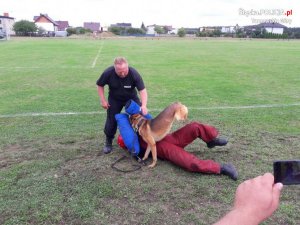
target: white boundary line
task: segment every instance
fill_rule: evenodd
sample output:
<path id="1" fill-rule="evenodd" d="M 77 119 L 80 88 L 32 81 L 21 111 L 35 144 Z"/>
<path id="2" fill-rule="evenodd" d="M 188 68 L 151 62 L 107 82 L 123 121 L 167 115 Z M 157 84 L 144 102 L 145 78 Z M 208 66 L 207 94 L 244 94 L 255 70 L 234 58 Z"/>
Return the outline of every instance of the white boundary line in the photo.
<path id="1" fill-rule="evenodd" d="M 90 66 L 63 66 L 53 67 L 55 66 L 43 67 L 39 67 L 35 66 L 31 67 L 21 67 L 15 66 L 17 67 L 0 67 L 0 69 L 5 69 L 9 70 L 16 69 L 14 70 L 23 69 L 29 69 L 27 70 L 34 69 L 89 69 L 92 67 Z"/>
<path id="2" fill-rule="evenodd" d="M 97 54 L 92 64 L 91 68 L 94 68 L 99 57 L 101 53 L 103 47 L 103 43 L 105 42 L 101 41 L 101 46 L 100 46 Z"/>
<path id="3" fill-rule="evenodd" d="M 26 113 L 14 114 L 0 115 L 0 118 L 8 118 L 25 117 L 29 117 L 46 116 L 60 116 L 77 115 L 86 115 L 103 114 L 107 112 L 105 111 L 103 111 L 99 112 L 95 111 L 93 112 L 61 112 L 55 113 L 51 112 L 49 113 Z"/>
<path id="4" fill-rule="evenodd" d="M 289 104 L 276 104 L 262 105 L 238 106 L 229 106 L 211 107 L 198 107 L 200 108 L 194 107 L 188 107 L 188 109 L 197 110 L 206 110 L 223 109 L 248 109 L 265 108 L 275 108 L 296 106 L 300 106 L 300 103 L 293 103 Z"/>
<path id="5" fill-rule="evenodd" d="M 47 113 L 28 113 L 12 114 L 0 115 L 0 118 L 8 118 L 27 117 L 48 116 L 59 116 L 80 115 L 87 115 L 104 114 L 107 112 L 105 111 L 94 111 L 90 112 L 61 112 L 55 113 L 51 112 Z M 248 109 L 269 108 L 283 108 L 295 106 L 300 106 L 300 101 L 299 103 L 283 104 L 278 104 L 262 105 L 242 106 L 230 106 L 210 107 L 189 107 L 190 110 L 210 110 L 237 109 Z M 151 109 L 151 111 L 160 111 L 163 109 Z"/>

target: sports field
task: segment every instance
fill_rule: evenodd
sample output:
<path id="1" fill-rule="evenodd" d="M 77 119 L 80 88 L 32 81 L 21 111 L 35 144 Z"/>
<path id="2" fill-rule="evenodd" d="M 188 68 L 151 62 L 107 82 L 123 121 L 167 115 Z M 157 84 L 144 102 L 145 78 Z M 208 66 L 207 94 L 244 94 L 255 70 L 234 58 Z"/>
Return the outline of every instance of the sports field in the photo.
<path id="1" fill-rule="evenodd" d="M 93 40 L 89 39 L 43 39 L 27 38 L 0 42 L 0 175 L 0 224 L 189 224 L 212 224 L 231 208 L 236 187 L 244 180 L 272 171 L 272 161 L 280 159 L 300 159 L 300 41 L 220 39 L 196 39 L 130 38 Z M 153 117 L 173 101 L 180 101 L 189 108 L 189 121 L 196 120 L 216 126 L 222 136 L 228 137 L 230 142 L 226 147 L 210 149 L 199 139 L 186 149 L 203 159 L 212 159 L 221 163 L 233 162 L 239 173 L 239 180 L 235 182 L 224 176 L 189 173 L 165 161 L 158 160 L 158 166 L 151 170 L 146 167 L 131 173 L 122 173 L 112 169 L 111 164 L 125 154 L 114 142 L 114 152 L 105 156 L 101 150 L 104 142 L 103 129 L 106 113 L 100 106 L 95 83 L 103 70 L 112 64 L 113 58 L 120 55 L 126 57 L 131 65 L 141 73 L 148 91 L 148 108 Z M 300 224 L 300 185 L 284 187 L 279 210 L 263 224 Z M 130 169 L 133 162 L 129 158 L 118 165 L 122 169 Z M 185 124 L 177 122 L 173 125 L 173 130 Z"/>

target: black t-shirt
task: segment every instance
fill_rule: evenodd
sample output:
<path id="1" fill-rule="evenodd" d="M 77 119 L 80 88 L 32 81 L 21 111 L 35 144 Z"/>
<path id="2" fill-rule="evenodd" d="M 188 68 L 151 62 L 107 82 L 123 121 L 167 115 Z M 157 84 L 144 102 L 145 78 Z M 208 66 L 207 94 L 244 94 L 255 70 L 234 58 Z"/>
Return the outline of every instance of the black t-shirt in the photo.
<path id="1" fill-rule="evenodd" d="M 136 88 L 139 92 L 145 88 L 144 83 L 140 75 L 134 68 L 130 67 L 129 68 L 128 75 L 124 78 L 119 77 L 116 73 L 113 65 L 105 70 L 97 81 L 96 84 L 103 87 L 106 85 L 110 86 L 109 87 L 109 96 L 117 100 L 126 101 L 132 99 L 137 96 Z"/>

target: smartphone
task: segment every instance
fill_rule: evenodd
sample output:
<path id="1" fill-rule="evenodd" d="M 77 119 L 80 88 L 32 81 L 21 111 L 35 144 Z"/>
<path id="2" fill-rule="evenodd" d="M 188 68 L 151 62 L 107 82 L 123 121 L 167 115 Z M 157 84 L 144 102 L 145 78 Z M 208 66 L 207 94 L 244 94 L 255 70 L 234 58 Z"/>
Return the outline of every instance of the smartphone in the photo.
<path id="1" fill-rule="evenodd" d="M 279 182 L 285 185 L 289 185 L 300 184 L 300 160 L 279 160 L 273 162 L 274 179 L 274 183 L 278 183 Z"/>

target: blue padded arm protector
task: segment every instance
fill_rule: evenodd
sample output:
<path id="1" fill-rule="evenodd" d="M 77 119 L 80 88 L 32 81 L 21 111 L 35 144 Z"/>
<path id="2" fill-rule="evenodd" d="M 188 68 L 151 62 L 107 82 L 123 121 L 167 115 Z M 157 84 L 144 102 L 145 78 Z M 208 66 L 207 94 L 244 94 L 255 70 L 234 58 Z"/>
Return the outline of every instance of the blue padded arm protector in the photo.
<path id="1" fill-rule="evenodd" d="M 116 119 L 118 125 L 119 131 L 124 141 L 124 143 L 127 148 L 132 154 L 137 155 L 138 155 L 140 151 L 140 147 L 137 134 L 134 131 L 130 123 L 128 115 L 124 113 L 120 113 L 115 115 L 115 119 Z"/>
<path id="2" fill-rule="evenodd" d="M 140 105 L 138 105 L 134 100 L 130 100 L 126 103 L 125 107 L 125 111 L 130 115 L 137 114 L 142 114 Z M 151 113 L 150 115 L 149 113 L 145 115 L 142 116 L 145 117 L 147 119 L 152 119 Z"/>

